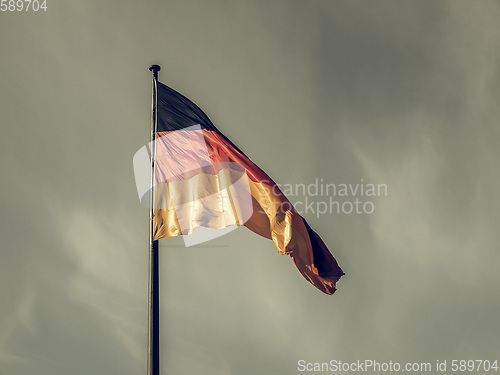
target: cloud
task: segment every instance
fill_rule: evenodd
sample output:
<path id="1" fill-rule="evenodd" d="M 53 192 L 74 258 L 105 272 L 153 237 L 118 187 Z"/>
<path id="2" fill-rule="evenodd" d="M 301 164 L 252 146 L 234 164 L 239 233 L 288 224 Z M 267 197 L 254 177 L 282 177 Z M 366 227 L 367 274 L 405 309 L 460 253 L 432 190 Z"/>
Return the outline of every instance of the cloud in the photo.
<path id="1" fill-rule="evenodd" d="M 298 359 L 313 361 L 379 359 L 433 361 L 437 358 L 494 357 L 498 335 L 498 250 L 498 129 L 499 7 L 497 2 L 431 1 L 388 1 L 384 7 L 364 1 L 274 2 L 270 3 L 174 1 L 167 5 L 145 2 L 126 7 L 101 3 L 55 4 L 44 14 L 3 14 L 2 88 L 0 92 L 2 203 L 0 280 L 4 302 L 0 308 L 0 369 L 10 375 L 30 373 L 43 374 L 136 373 L 146 369 L 147 212 L 137 202 L 131 156 L 148 141 L 150 98 L 149 63 L 162 63 L 161 79 L 199 103 L 221 130 L 280 184 L 313 183 L 316 177 L 335 184 L 363 181 L 388 184 L 388 197 L 378 197 L 373 215 L 305 217 L 325 240 L 347 273 L 334 297 L 324 297 L 301 278 L 289 258 L 278 256 L 271 242 L 240 229 L 207 246 L 185 249 L 180 238 L 162 242 L 162 363 L 167 373 L 294 373 Z"/>

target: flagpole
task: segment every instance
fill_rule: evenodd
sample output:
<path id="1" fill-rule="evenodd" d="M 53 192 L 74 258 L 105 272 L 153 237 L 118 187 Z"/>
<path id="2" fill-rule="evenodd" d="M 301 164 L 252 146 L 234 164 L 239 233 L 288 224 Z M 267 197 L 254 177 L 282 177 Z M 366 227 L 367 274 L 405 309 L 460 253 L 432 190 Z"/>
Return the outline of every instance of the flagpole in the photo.
<path id="1" fill-rule="evenodd" d="M 157 91 L 158 73 L 161 68 L 159 65 L 151 65 L 149 69 L 152 73 L 152 99 L 151 122 L 151 174 L 150 197 L 150 227 L 149 250 L 149 282 L 148 305 L 148 375 L 160 375 L 159 366 L 159 301 L 159 250 L 158 241 L 154 239 L 154 192 L 155 170 L 155 145 L 157 125 Z"/>

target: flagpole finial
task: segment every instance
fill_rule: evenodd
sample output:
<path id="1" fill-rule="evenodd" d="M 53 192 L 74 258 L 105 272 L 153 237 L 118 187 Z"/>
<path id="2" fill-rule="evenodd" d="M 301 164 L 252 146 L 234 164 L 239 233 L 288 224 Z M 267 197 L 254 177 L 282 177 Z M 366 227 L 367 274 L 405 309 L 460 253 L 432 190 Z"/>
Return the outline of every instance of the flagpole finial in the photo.
<path id="1" fill-rule="evenodd" d="M 151 71 L 157 72 L 161 70 L 161 67 L 158 65 L 151 65 L 149 68 L 150 72 Z"/>

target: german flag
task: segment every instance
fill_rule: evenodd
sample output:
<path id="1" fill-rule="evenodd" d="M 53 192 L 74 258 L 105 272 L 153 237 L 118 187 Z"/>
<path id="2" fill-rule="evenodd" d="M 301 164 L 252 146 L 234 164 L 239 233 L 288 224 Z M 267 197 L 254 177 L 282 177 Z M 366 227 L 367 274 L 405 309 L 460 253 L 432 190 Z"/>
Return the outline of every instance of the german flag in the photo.
<path id="1" fill-rule="evenodd" d="M 171 88 L 157 81 L 157 128 L 155 146 L 155 182 L 154 193 L 155 205 L 154 240 L 190 234 L 198 227 L 219 229 L 237 225 L 246 227 L 252 231 L 273 241 L 279 253 L 290 256 L 301 273 L 308 281 L 326 294 L 333 294 L 336 289 L 336 283 L 344 273 L 322 240 L 297 212 L 272 179 L 258 167 L 237 147 L 217 129 L 201 109 L 191 101 Z"/>

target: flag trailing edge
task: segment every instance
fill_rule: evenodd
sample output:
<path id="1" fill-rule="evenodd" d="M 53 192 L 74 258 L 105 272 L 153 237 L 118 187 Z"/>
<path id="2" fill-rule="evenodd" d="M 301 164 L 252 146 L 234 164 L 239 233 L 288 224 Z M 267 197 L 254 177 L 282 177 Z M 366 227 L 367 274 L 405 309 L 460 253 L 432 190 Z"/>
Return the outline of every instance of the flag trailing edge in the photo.
<path id="1" fill-rule="evenodd" d="M 218 130 L 199 107 L 180 93 L 157 81 L 158 116 L 155 146 L 154 225 L 154 240 L 190 234 L 197 228 L 211 228 L 218 229 L 236 226 L 245 226 L 252 231 L 273 241 L 279 253 L 291 257 L 299 271 L 308 281 L 326 294 L 333 294 L 336 289 L 336 283 L 344 273 L 322 240 L 300 215 L 271 178 L 251 161 L 243 152 Z"/>

